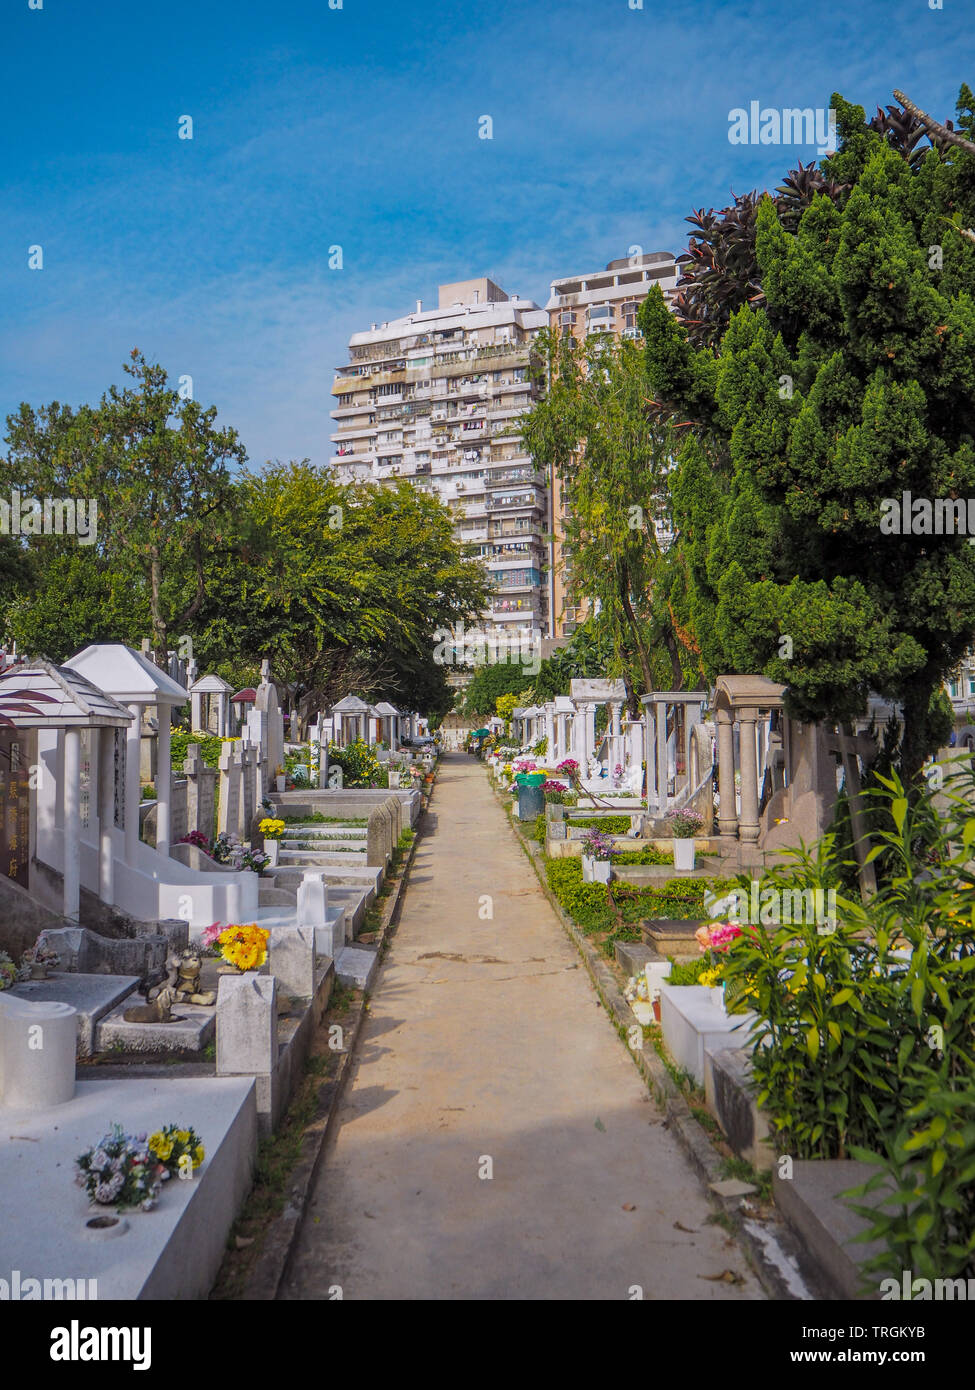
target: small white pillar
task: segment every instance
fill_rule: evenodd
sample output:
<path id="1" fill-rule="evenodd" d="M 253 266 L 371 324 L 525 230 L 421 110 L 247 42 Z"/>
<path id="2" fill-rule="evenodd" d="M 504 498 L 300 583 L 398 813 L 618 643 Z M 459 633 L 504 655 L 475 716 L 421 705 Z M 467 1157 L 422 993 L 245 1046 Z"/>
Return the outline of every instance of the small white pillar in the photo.
<path id="1" fill-rule="evenodd" d="M 171 710 L 168 704 L 158 703 L 156 707 L 158 727 L 156 789 L 157 796 L 156 849 L 164 855 L 169 855 L 171 836 L 171 800 L 172 790 L 171 767 Z"/>
<path id="2" fill-rule="evenodd" d="M 78 921 L 80 909 L 81 804 L 81 741 L 79 728 L 67 728 L 63 731 L 64 747 L 63 815 L 63 916 L 70 921 Z"/>
<path id="3" fill-rule="evenodd" d="M 134 717 L 126 731 L 125 806 L 125 857 L 130 866 L 135 864 L 138 852 L 140 822 L 139 817 L 140 791 L 140 766 L 142 706 L 136 702 L 127 707 Z"/>
<path id="4" fill-rule="evenodd" d="M 99 898 L 103 903 L 112 904 L 114 900 L 114 869 L 113 836 L 115 814 L 114 791 L 114 752 L 115 728 L 103 726 L 98 731 L 98 804 L 99 834 Z"/>

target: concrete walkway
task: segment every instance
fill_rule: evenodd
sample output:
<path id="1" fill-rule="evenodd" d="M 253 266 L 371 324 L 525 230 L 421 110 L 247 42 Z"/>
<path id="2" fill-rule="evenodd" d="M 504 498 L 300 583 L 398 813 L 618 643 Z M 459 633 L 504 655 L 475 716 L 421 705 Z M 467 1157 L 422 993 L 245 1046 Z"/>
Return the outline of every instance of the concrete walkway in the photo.
<path id="1" fill-rule="evenodd" d="M 285 1298 L 326 1300 L 337 1284 L 345 1299 L 623 1299 L 645 1299 L 745 1300 L 764 1296 L 735 1244 L 720 1227 L 704 1224 L 710 1210 L 696 1177 L 649 1095 L 493 796 L 483 768 L 464 753 L 444 758 L 429 819 L 435 827 L 418 848 L 400 923 L 380 974 L 338 1119 L 341 1125 L 323 1161 Z"/>

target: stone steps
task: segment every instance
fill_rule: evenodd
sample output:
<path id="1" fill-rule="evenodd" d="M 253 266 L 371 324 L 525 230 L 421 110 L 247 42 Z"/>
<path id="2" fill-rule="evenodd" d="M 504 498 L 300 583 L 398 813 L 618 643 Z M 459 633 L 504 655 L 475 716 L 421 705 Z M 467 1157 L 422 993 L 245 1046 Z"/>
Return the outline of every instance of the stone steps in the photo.
<path id="1" fill-rule="evenodd" d="M 343 839 L 337 838 L 333 840 L 320 840 L 282 841 L 279 856 L 285 853 L 292 854 L 315 854 L 324 852 L 343 851 L 365 852 L 367 845 L 365 838 L 361 840 Z"/>
<path id="2" fill-rule="evenodd" d="M 279 855 L 279 864 L 283 866 L 301 866 L 314 867 L 330 865 L 365 863 L 365 850 L 347 849 L 336 849 L 325 851 L 281 851 Z"/>

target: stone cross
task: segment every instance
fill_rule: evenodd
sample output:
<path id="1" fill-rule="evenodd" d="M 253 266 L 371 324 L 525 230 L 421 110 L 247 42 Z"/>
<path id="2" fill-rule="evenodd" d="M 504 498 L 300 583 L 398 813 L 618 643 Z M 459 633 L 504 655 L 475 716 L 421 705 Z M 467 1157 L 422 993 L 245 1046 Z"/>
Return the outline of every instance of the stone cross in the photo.
<path id="1" fill-rule="evenodd" d="M 220 785 L 219 790 L 218 833 L 239 834 L 241 793 L 241 762 L 236 743 L 225 745 L 220 757 L 219 766 Z"/>

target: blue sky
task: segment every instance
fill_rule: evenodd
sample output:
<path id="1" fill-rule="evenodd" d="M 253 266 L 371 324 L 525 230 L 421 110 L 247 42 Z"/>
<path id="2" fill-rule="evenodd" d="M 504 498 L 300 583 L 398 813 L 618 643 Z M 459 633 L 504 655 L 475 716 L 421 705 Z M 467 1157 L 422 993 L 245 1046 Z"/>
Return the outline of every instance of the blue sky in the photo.
<path id="1" fill-rule="evenodd" d="M 647 250 L 682 250 L 692 207 L 724 205 L 731 192 L 773 185 L 813 149 L 731 146 L 727 113 L 756 99 L 764 106 L 826 106 L 834 89 L 872 111 L 897 87 L 941 119 L 951 115 L 960 82 L 975 86 L 972 0 L 948 0 L 936 11 L 924 0 L 775 0 L 642 0 L 561 0 L 545 3 L 349 0 L 333 11 L 326 0 L 202 0 L 195 6 L 145 0 L 44 0 L 40 11 L 23 0 L 4 0 L 0 26 L 0 418 L 21 402 L 98 400 L 134 345 L 177 375 L 191 373 L 197 398 L 239 429 L 254 467 L 271 458 L 328 459 L 332 378 L 352 332 L 435 301 L 437 283 L 488 273 L 507 290 L 544 302 L 551 278 L 599 267 L 637 243 Z M 43 246 L 44 269 L 28 270 L 28 246 Z M 193 116 L 194 140 L 177 139 L 179 117 Z M 343 269 L 328 269 L 328 248 L 342 246 Z M 482 115 L 493 117 L 493 140 L 477 138 Z"/>

